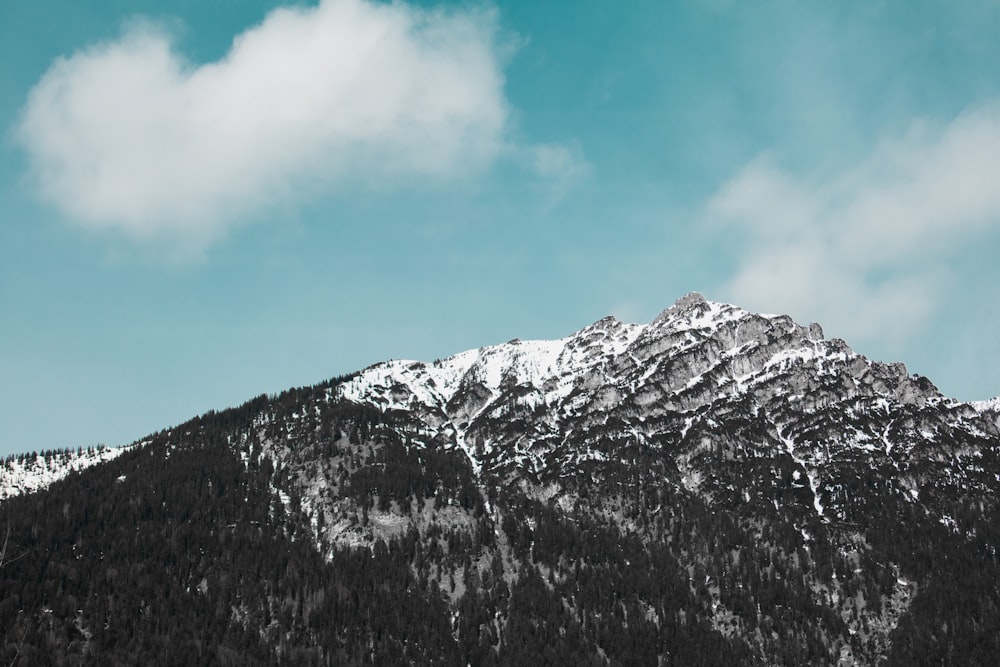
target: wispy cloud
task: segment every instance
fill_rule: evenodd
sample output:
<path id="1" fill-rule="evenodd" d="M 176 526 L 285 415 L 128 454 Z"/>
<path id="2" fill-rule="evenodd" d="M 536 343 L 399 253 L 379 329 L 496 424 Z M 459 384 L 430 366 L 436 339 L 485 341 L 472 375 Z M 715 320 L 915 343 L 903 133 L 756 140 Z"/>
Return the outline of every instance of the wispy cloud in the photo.
<path id="1" fill-rule="evenodd" d="M 216 62 L 192 65 L 175 50 L 169 34 L 151 24 L 132 24 L 120 39 L 88 48 L 55 62 L 31 91 L 15 136 L 28 153 L 33 177 L 43 197 L 74 221 L 92 228 L 117 230 L 137 238 L 178 238 L 203 247 L 237 221 L 273 206 L 314 195 L 318 189 L 387 188 L 413 178 L 429 182 L 462 178 L 483 169 L 508 150 L 509 104 L 503 92 L 506 47 L 499 36 L 494 12 L 479 9 L 423 10 L 400 3 L 385 4 L 356 0 L 324 0 L 316 7 L 275 9 L 259 25 L 237 36 L 228 55 Z M 571 170 L 559 148 L 538 147 L 538 172 Z"/>
<path id="2" fill-rule="evenodd" d="M 708 224 L 719 233 L 735 236 L 740 246 L 730 277 L 721 290 L 726 298 L 749 307 L 776 310 L 819 320 L 852 340 L 901 339 L 925 322 L 946 295 L 955 264 L 971 244 L 1000 231 L 1000 106 L 994 105 L 967 111 L 945 126 L 916 123 L 905 136 L 883 141 L 867 158 L 829 177 L 790 173 L 765 155 L 746 166 L 712 198 L 707 208 Z"/>
<path id="3" fill-rule="evenodd" d="M 539 178 L 544 185 L 545 197 L 544 209 L 550 210 L 562 202 L 568 193 L 593 174 L 594 168 L 585 157 L 582 150 L 578 144 L 566 145 L 551 143 L 514 147 L 514 157 L 527 170 Z"/>

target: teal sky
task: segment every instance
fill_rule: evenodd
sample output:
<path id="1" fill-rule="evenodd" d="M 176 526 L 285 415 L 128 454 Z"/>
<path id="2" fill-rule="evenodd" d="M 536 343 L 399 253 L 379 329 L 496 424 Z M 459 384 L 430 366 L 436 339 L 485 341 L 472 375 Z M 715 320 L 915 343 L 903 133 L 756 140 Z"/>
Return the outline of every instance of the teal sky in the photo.
<path id="1" fill-rule="evenodd" d="M 754 310 L 816 322 L 863 353 L 928 376 L 948 395 L 974 401 L 1000 395 L 1000 261 L 1000 1 L 950 2 L 538 2 L 373 4 L 356 0 L 303 3 L 221 0 L 5 0 L 0 12 L 0 453 L 125 442 L 258 394 L 316 382 L 390 358 L 430 359 L 513 338 L 559 338 L 607 314 L 646 322 L 689 290 Z"/>

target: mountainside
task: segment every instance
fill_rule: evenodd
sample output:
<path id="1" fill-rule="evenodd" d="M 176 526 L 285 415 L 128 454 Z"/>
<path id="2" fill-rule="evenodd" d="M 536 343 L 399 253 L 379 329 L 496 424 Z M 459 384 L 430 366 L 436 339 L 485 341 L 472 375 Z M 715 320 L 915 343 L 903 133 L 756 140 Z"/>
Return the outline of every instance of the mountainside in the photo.
<path id="1" fill-rule="evenodd" d="M 926 379 L 855 354 L 842 340 L 825 340 L 819 325 L 799 326 L 786 316 L 764 316 L 690 294 L 645 326 L 606 318 L 558 341 L 511 341 L 428 363 L 392 360 L 320 385 L 255 399 L 237 409 L 205 415 L 33 494 L 0 503 L 0 521 L 10 527 L 10 545 L 0 569 L 0 628 L 5 631 L 2 660 L 63 656 L 65 664 L 142 662 L 151 655 L 186 664 L 767 664 L 995 664 L 1000 656 L 1000 507 L 1000 402 L 963 403 L 946 398 Z M 13 490 L 15 467 L 8 460 L 0 486 Z M 21 464 L 17 485 L 32 490 Z M 47 482 L 60 476 L 50 463 Z"/>

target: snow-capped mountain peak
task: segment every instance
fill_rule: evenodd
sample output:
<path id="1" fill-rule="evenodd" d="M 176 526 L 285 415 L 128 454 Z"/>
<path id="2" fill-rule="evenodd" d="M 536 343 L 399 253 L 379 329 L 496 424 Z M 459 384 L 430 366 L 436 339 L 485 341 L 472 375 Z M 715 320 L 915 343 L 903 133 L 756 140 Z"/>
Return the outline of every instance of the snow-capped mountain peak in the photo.
<path id="1" fill-rule="evenodd" d="M 708 301 L 699 292 L 692 292 L 680 298 L 671 306 L 662 312 L 652 322 L 652 328 L 668 328 L 679 331 L 690 329 L 710 329 L 723 322 L 745 316 L 748 312 L 736 306 L 718 302 Z"/>
<path id="2" fill-rule="evenodd" d="M 700 419 L 705 409 L 722 401 L 751 403 L 764 407 L 777 432 L 808 414 L 824 414 L 834 406 L 859 413 L 890 405 L 919 405 L 946 400 L 926 378 L 909 375 L 902 364 L 882 364 L 858 355 L 841 339 L 826 340 L 819 325 L 802 326 L 783 315 L 760 315 L 692 293 L 679 299 L 648 324 L 628 324 L 609 316 L 558 340 L 517 340 L 468 351 L 431 363 L 398 360 L 373 365 L 336 389 L 338 397 L 404 415 L 411 424 L 415 441 L 440 441 L 464 448 L 475 466 L 505 466 L 534 457 L 533 467 L 542 466 L 541 450 L 552 449 L 552 443 L 587 437 L 614 412 L 639 438 L 652 438 L 670 422 L 684 423 L 684 432 Z M 592 447 L 581 447 L 572 456 L 592 456 Z M 530 414 L 531 433 L 523 433 L 524 422 Z M 532 456 L 519 447 L 530 440 Z M 866 441 L 875 436 L 867 433 L 856 437 Z"/>

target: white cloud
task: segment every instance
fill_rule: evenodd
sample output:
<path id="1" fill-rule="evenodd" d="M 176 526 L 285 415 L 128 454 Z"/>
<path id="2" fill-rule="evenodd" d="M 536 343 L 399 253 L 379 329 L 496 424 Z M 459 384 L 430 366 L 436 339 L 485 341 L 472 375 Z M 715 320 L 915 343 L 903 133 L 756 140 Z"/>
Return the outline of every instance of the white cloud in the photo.
<path id="1" fill-rule="evenodd" d="M 827 179 L 793 174 L 777 167 L 765 156 L 751 163 L 715 194 L 708 206 L 708 221 L 717 232 L 735 235 L 741 249 L 730 278 L 723 287 L 724 297 L 747 307 L 781 311 L 816 320 L 851 340 L 901 340 L 921 326 L 945 297 L 956 262 L 970 245 L 1000 231 L 1000 107 L 989 107 L 967 112 L 942 128 L 915 125 L 905 137 L 881 143 L 867 159 Z"/>
<path id="2" fill-rule="evenodd" d="M 590 171 L 590 166 L 583 157 L 579 147 L 570 148 L 557 144 L 540 144 L 532 147 L 528 150 L 530 164 L 537 173 L 541 176 L 562 181 L 569 181 L 576 180 L 586 175 Z"/>
<path id="3" fill-rule="evenodd" d="M 237 36 L 228 55 L 216 62 L 193 65 L 175 51 L 169 35 L 153 25 L 133 24 L 120 39 L 88 48 L 55 62 L 31 91 L 15 134 L 29 156 L 32 175 L 43 197 L 72 220 L 92 228 L 118 230 L 134 237 L 182 237 L 200 246 L 219 236 L 233 222 L 272 206 L 315 194 L 316 189 L 388 188 L 408 177 L 436 181 L 460 178 L 484 168 L 506 150 L 510 111 L 503 92 L 504 45 L 499 42 L 494 13 L 482 10 L 421 10 L 401 3 L 379 4 L 362 0 L 324 0 L 316 7 L 276 9 L 259 25 Z M 539 170 L 571 168 L 564 155 L 539 147 Z"/>
<path id="4" fill-rule="evenodd" d="M 592 174 L 593 166 L 587 161 L 578 145 L 565 146 L 560 144 L 547 143 L 515 148 L 512 155 L 526 169 L 540 178 L 544 184 L 545 200 L 544 209 L 549 210 L 561 203 L 569 192 Z"/>

